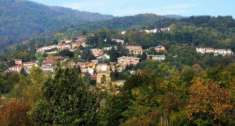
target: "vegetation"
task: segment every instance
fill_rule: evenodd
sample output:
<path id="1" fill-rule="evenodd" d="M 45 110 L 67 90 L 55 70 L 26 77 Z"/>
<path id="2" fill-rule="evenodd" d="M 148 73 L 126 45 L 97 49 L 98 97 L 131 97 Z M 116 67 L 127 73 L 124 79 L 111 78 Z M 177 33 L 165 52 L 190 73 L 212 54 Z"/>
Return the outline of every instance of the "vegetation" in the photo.
<path id="1" fill-rule="evenodd" d="M 232 48 L 235 52 L 234 24 L 235 20 L 230 17 L 197 17 L 156 20 L 154 15 L 147 15 L 147 17 L 152 19 L 145 28 L 152 28 L 169 26 L 172 31 L 153 34 L 147 34 L 139 31 L 144 20 L 140 20 L 142 15 L 135 17 L 128 17 L 115 19 L 99 25 L 93 29 L 104 28 L 93 33 L 71 28 L 64 32 L 58 32 L 52 37 L 38 38 L 30 40 L 26 44 L 19 46 L 15 46 L 5 51 L 0 57 L 0 66 L 2 71 L 8 66 L 12 64 L 12 60 L 19 58 L 28 61 L 35 59 L 43 60 L 40 54 L 35 56 L 35 48 L 51 43 L 56 43 L 63 39 L 76 37 L 77 33 L 88 35 L 88 47 L 72 52 L 66 50 L 56 54 L 76 61 L 81 59 L 86 60 L 90 60 L 95 58 L 88 49 L 95 47 L 100 48 L 112 46 L 118 47 L 107 52 L 111 57 L 111 61 L 115 61 L 120 56 L 127 55 L 127 50 L 122 46 L 111 41 L 112 38 L 117 38 L 124 39 L 127 44 L 141 45 L 146 49 L 162 44 L 167 48 L 166 61 L 161 62 L 151 61 L 143 61 L 135 67 L 133 66 L 126 68 L 137 71 L 135 74 L 129 74 L 126 70 L 122 73 L 113 73 L 112 78 L 121 78 L 126 80 L 124 87 L 115 95 L 109 91 L 101 91 L 97 89 L 92 81 L 82 75 L 79 69 L 73 68 L 59 67 L 54 74 L 45 74 L 39 69 L 33 68 L 30 74 L 19 73 L 5 74 L 3 71 L 0 75 L 0 125 L 19 126 L 31 125 L 40 126 L 138 126 L 235 126 L 235 67 L 234 56 L 221 56 L 201 55 L 196 53 L 195 47 Z M 125 35 L 120 35 L 119 30 L 130 28 Z M 120 24 L 110 25 L 111 21 L 118 22 Z M 136 21 L 132 25 L 131 21 Z"/>
<path id="2" fill-rule="evenodd" d="M 103 15 L 92 13 L 86 12 L 82 12 L 70 9 L 59 7 L 52 7 L 39 4 L 25 0 L 0 0 L 0 12 L 1 10 L 0 19 L 0 36 L 1 46 L 8 45 L 18 42 L 24 41 L 35 36 L 36 38 L 39 34 L 50 33 L 62 29 L 69 26 L 81 24 L 88 22 L 98 21 L 110 19 L 113 17 L 111 16 Z"/>
<path id="3" fill-rule="evenodd" d="M 135 75 L 128 77 L 127 81 L 121 92 L 117 95 L 111 95 L 107 93 L 102 93 L 92 87 L 89 81 L 83 78 L 78 69 L 59 69 L 55 75 L 49 78 L 42 74 L 35 68 L 29 76 L 20 75 L 20 79 L 14 80 L 16 84 L 12 90 L 11 96 L 5 96 L 10 100 L 2 99 L 1 103 L 3 106 L 0 110 L 0 123 L 6 125 L 14 125 L 16 124 L 20 126 L 27 125 L 80 125 L 91 126 L 95 125 L 106 126 L 128 126 L 132 125 L 137 126 L 149 126 L 153 125 L 174 126 L 202 126 L 221 125 L 232 126 L 235 124 L 234 120 L 235 118 L 234 114 L 235 96 L 234 90 L 235 88 L 234 81 L 235 76 L 234 71 L 235 64 L 231 64 L 225 67 L 204 69 L 199 65 L 185 66 L 179 69 L 166 63 L 160 63 L 149 61 L 138 66 L 138 71 Z M 213 75 L 211 71 L 218 71 Z"/>

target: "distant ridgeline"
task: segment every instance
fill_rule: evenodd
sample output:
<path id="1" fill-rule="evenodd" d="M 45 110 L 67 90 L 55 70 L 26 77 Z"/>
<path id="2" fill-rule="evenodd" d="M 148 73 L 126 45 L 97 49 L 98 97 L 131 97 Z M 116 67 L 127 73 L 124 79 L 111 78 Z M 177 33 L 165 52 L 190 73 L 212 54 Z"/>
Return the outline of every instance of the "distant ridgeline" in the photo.
<path id="1" fill-rule="evenodd" d="M 108 15 L 103 15 L 95 13 L 83 12 L 75 10 L 65 8 L 61 7 L 53 7 L 31 2 L 27 0 L 0 0 L 0 47 L 4 46 L 14 44 L 12 43 L 17 43 L 32 37 L 39 36 L 37 34 L 54 32 L 63 28 L 89 22 L 107 20 L 113 17 Z"/>

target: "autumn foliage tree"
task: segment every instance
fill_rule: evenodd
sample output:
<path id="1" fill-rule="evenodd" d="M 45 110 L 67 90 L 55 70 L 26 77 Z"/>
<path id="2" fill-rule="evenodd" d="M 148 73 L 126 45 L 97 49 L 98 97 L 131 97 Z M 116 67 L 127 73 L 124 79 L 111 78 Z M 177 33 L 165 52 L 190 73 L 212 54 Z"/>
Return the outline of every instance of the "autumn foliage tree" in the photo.
<path id="1" fill-rule="evenodd" d="M 195 79 L 189 91 L 190 93 L 190 98 L 187 107 L 186 107 L 188 115 L 189 118 L 194 121 L 202 120 L 215 124 L 222 125 L 221 119 L 224 118 L 229 115 L 229 111 L 233 109 L 233 107 L 231 103 L 231 98 L 229 92 L 225 89 L 221 87 L 214 82 L 212 81 L 208 81 L 200 79 Z"/>
<path id="2" fill-rule="evenodd" d="M 30 109 L 29 105 L 24 102 L 20 100 L 18 100 L 14 99 L 4 104 L 0 109 L 0 125 L 3 126 L 26 126 L 31 125 L 30 122 L 29 118 L 27 117 L 27 113 Z"/>

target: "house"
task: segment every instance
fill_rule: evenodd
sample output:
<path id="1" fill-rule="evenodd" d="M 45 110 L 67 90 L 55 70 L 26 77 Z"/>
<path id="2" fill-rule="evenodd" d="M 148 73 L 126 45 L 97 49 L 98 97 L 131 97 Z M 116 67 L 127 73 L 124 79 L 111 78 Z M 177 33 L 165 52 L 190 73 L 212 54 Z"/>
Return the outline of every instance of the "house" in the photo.
<path id="1" fill-rule="evenodd" d="M 19 73 L 23 70 L 25 70 L 26 74 L 27 72 L 28 74 L 33 66 L 37 67 L 39 65 L 35 64 L 37 63 L 33 61 L 29 62 L 24 62 L 20 59 L 15 59 L 15 65 L 11 67 L 10 67 L 5 71 L 8 72 L 15 72 Z"/>
<path id="2" fill-rule="evenodd" d="M 57 45 L 49 45 L 51 46 L 47 46 L 39 48 L 38 48 L 36 52 L 38 53 L 42 53 L 42 54 L 46 53 L 53 54 L 51 53 L 56 53 L 58 49 Z"/>
<path id="3" fill-rule="evenodd" d="M 167 28 L 160 28 L 160 32 L 169 32 L 171 30 L 170 27 L 165 27 Z"/>
<path id="4" fill-rule="evenodd" d="M 54 72 L 54 69 L 57 63 L 63 60 L 65 58 L 58 56 L 48 56 L 43 62 L 41 68 L 44 72 Z"/>
<path id="5" fill-rule="evenodd" d="M 136 65 L 140 62 L 140 58 L 135 57 L 131 57 L 123 56 L 124 57 L 119 57 L 118 60 L 118 64 L 119 64 L 124 67 L 131 65 Z"/>
<path id="6" fill-rule="evenodd" d="M 16 59 L 13 61 L 16 63 L 14 64 L 19 66 L 23 65 L 23 61 L 20 59 Z"/>
<path id="7" fill-rule="evenodd" d="M 222 56 L 230 56 L 234 54 L 232 50 L 230 49 L 221 49 L 207 48 L 196 48 L 196 52 L 200 54 L 213 54 L 215 56 L 221 55 Z"/>
<path id="8" fill-rule="evenodd" d="M 82 72 L 85 76 L 85 74 L 91 75 L 91 76 L 95 74 L 95 71 L 96 63 L 90 62 L 78 62 L 77 65 L 80 69 L 81 70 L 81 74 Z"/>
<path id="9" fill-rule="evenodd" d="M 142 55 L 143 53 L 143 48 L 140 46 L 128 45 L 130 46 L 126 46 L 126 48 L 128 51 L 130 55 L 139 56 L 137 55 Z"/>
<path id="10" fill-rule="evenodd" d="M 87 46 L 86 41 L 87 43 L 87 37 L 85 36 L 78 36 L 75 40 L 74 44 L 73 42 L 72 44 L 72 48 L 86 47 Z"/>
<path id="11" fill-rule="evenodd" d="M 99 57 L 103 55 L 104 55 L 104 51 L 103 50 L 98 48 L 93 48 L 95 49 L 91 49 L 91 52 L 94 57 Z"/>
<path id="12" fill-rule="evenodd" d="M 155 47 L 154 46 L 154 50 L 158 53 L 166 52 L 166 48 L 164 46 L 160 45 Z"/>
<path id="13" fill-rule="evenodd" d="M 150 30 L 144 30 L 145 33 L 150 34 L 154 34 L 158 32 L 158 29 L 152 29 Z"/>
<path id="14" fill-rule="evenodd" d="M 159 61 L 163 61 L 167 58 L 166 57 L 165 55 L 147 55 L 147 59 L 150 60 Z"/>
<path id="15" fill-rule="evenodd" d="M 226 56 L 230 56 L 234 54 L 232 50 L 230 49 L 216 49 L 214 53 L 215 56 L 219 55 Z"/>
<path id="16" fill-rule="evenodd" d="M 72 45 L 70 44 L 62 43 L 58 45 L 58 48 L 60 51 L 65 50 L 71 50 L 72 49 Z"/>
<path id="17" fill-rule="evenodd" d="M 121 31 L 121 35 L 125 35 L 126 33 L 126 31 Z"/>
<path id="18" fill-rule="evenodd" d="M 24 62 L 23 64 L 24 70 L 27 72 L 25 73 L 30 73 L 30 70 L 34 67 L 38 67 L 38 64 L 34 61 L 30 61 L 32 62 Z"/>
<path id="19" fill-rule="evenodd" d="M 120 39 L 112 39 L 112 42 L 116 42 L 115 43 L 123 45 L 125 42 L 124 40 Z"/>
<path id="20" fill-rule="evenodd" d="M 8 68 L 5 72 L 8 73 L 15 72 L 20 73 L 22 71 L 23 67 L 23 61 L 20 59 L 15 59 L 14 61 L 15 65 Z"/>
<path id="21" fill-rule="evenodd" d="M 15 72 L 20 73 L 23 69 L 24 68 L 20 65 L 16 65 L 11 67 L 10 67 L 4 72 L 8 73 Z"/>

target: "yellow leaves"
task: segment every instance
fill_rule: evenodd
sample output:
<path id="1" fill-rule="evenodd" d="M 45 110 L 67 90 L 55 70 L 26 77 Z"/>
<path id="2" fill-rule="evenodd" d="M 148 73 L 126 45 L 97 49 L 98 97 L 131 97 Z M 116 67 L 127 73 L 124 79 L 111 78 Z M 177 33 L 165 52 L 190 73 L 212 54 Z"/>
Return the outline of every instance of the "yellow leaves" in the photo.
<path id="1" fill-rule="evenodd" d="M 215 119 L 218 118 L 224 114 L 227 110 L 231 110 L 232 108 L 231 99 L 230 95 L 227 90 L 218 86 L 215 82 L 202 80 L 203 79 L 197 79 L 193 81 L 193 85 L 190 88 L 190 98 L 189 103 L 186 108 L 187 110 L 188 116 L 192 118 L 193 114 L 202 113 L 206 113 L 214 117 Z"/>
<path id="2" fill-rule="evenodd" d="M 12 100 L 11 100 L 5 104 L 0 108 L 0 125 L 2 126 L 15 125 L 20 126 L 29 125 L 27 124 L 29 121 L 26 115 L 28 110 L 30 109 L 29 105 L 24 102 L 24 101 L 14 99 Z"/>

